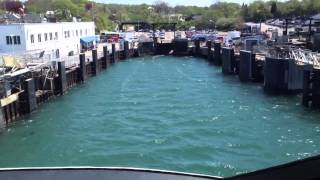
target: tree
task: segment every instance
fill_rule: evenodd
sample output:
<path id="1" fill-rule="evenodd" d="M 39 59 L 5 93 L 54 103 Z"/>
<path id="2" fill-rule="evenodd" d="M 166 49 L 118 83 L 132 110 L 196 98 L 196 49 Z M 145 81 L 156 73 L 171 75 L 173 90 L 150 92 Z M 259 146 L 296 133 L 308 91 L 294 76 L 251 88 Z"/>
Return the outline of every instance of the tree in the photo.
<path id="1" fill-rule="evenodd" d="M 155 1 L 153 5 L 154 11 L 159 14 L 167 14 L 169 13 L 169 9 L 170 9 L 168 4 L 166 2 L 159 0 L 157 1 Z"/>
<path id="2" fill-rule="evenodd" d="M 273 16 L 273 17 L 277 17 L 278 15 L 277 7 L 277 3 L 274 1 L 272 2 L 271 3 L 271 7 L 270 11 Z"/>
<path id="3" fill-rule="evenodd" d="M 24 13 L 24 6 L 22 2 L 18 1 L 14 1 L 6 0 L 8 1 L 4 1 L 2 6 L 3 6 L 6 11 L 17 13 L 22 14 Z"/>
<path id="4" fill-rule="evenodd" d="M 268 7 L 267 3 L 265 3 L 262 1 L 255 1 L 248 6 L 249 12 L 249 17 L 248 19 L 255 22 L 259 22 L 264 21 L 272 16 Z"/>
<path id="5" fill-rule="evenodd" d="M 249 12 L 247 4 L 244 4 L 243 2 L 241 9 L 241 13 L 240 13 L 242 18 L 244 19 L 242 20 L 248 20 L 249 18 Z"/>

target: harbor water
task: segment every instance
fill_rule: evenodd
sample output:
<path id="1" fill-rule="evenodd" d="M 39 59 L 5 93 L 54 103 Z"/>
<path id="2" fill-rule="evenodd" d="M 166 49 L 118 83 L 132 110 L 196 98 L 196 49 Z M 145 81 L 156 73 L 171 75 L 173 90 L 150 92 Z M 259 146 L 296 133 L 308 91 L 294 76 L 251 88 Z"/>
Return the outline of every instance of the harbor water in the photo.
<path id="1" fill-rule="evenodd" d="M 135 167 L 161 169 L 224 176 L 230 176 L 273 166 L 318 154 L 318 150 L 320 146 L 320 112 L 303 108 L 300 104 L 300 99 L 297 95 L 283 96 L 268 96 L 263 93 L 262 84 L 248 84 L 240 83 L 237 76 L 222 76 L 221 67 L 209 65 L 206 61 L 191 57 L 154 56 L 127 60 L 116 64 L 68 92 L 65 96 L 59 97 L 44 104 L 33 113 L 7 128 L 0 131 L 0 167 L 37 167 L 60 166 L 98 166 Z"/>

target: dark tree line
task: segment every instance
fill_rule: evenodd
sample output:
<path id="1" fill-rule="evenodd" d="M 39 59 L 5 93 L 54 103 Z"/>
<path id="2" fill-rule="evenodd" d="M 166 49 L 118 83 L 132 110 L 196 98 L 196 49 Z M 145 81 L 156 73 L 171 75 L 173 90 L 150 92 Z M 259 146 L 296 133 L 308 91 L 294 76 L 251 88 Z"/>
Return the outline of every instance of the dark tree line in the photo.
<path id="1" fill-rule="evenodd" d="M 138 21 L 161 22 L 174 21 L 178 22 L 178 28 L 184 29 L 192 26 L 196 26 L 200 28 L 216 28 L 226 30 L 237 28 L 245 21 L 258 22 L 264 21 L 271 18 L 281 18 L 306 17 L 320 12 L 320 0 L 289 0 L 284 2 L 275 0 L 266 1 L 258 0 L 248 4 L 242 4 L 218 1 L 208 7 L 186 6 L 179 6 L 171 7 L 165 1 L 157 0 L 152 4 L 130 5 L 107 4 L 97 3 L 86 0 L 27 0 L 22 3 L 18 1 L 10 0 L 0 1 L 0 13 L 6 11 L 21 13 L 21 9 L 25 6 L 25 11 L 29 13 L 44 13 L 47 11 L 56 11 L 61 21 L 70 20 L 71 16 L 81 17 L 84 20 L 94 20 L 97 25 L 97 30 L 113 30 L 119 21 Z M 187 20 L 184 22 L 182 16 Z"/>

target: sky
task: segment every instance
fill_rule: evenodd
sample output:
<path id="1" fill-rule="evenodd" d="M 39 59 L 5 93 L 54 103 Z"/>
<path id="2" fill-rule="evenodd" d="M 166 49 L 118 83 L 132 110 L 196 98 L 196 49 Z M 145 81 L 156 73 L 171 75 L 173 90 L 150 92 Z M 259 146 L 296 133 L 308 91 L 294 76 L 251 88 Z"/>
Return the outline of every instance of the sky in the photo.
<path id="1" fill-rule="evenodd" d="M 168 4 L 172 6 L 179 5 L 187 5 L 204 6 L 208 6 L 218 1 L 223 2 L 223 1 L 230 2 L 243 3 L 249 3 L 253 1 L 254 0 L 162 0 L 164 1 L 168 3 Z M 98 2 L 103 2 L 109 4 L 109 3 L 122 4 L 140 4 L 144 3 L 148 4 L 152 4 L 157 0 L 95 0 Z"/>

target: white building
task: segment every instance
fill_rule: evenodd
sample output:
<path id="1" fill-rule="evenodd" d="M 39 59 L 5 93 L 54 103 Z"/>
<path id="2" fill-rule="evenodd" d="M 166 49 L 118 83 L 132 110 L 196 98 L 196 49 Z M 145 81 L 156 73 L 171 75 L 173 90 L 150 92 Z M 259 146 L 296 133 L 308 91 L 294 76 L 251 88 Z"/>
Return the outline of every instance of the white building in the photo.
<path id="1" fill-rule="evenodd" d="M 95 36 L 95 26 L 93 22 L 63 22 L 61 23 L 31 23 L 9 24 L 0 24 L 0 54 L 11 54 L 15 55 L 34 54 L 39 53 L 44 51 L 44 55 L 48 56 L 52 59 L 63 57 L 74 54 L 78 54 L 80 52 L 81 48 L 80 38 L 86 39 L 87 37 L 91 37 Z"/>

